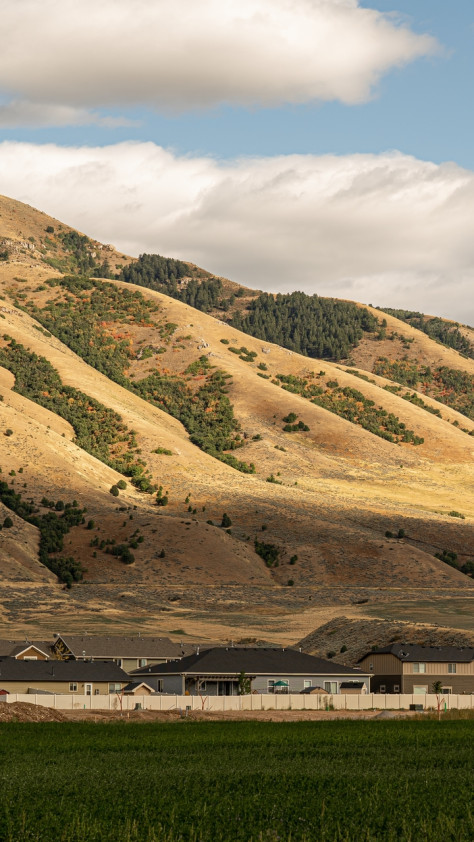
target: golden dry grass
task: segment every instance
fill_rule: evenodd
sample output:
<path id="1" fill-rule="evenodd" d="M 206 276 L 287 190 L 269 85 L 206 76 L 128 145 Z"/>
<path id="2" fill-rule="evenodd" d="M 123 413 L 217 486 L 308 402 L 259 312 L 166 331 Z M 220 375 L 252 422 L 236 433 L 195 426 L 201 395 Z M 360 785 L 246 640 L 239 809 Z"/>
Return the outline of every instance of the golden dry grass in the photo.
<path id="1" fill-rule="evenodd" d="M 8 290 L 31 288 L 28 295 L 44 302 L 48 292 L 35 292 L 35 284 L 55 273 L 30 254 L 23 268 L 28 284 L 15 281 L 18 267 L 0 264 L 0 286 L 4 292 L 2 331 L 52 363 L 66 384 L 72 385 L 117 411 L 137 434 L 138 444 L 155 480 L 170 492 L 166 514 L 129 486 L 117 500 L 108 493 L 118 474 L 74 445 L 72 429 L 66 422 L 13 392 L 13 376 L 0 368 L 0 465 L 4 475 L 23 467 L 22 481 L 36 498 L 77 499 L 97 525 L 93 532 L 78 527 L 67 536 L 67 552 L 80 559 L 87 569 L 86 584 L 65 595 L 58 585 L 50 586 L 50 607 L 65 620 L 74 604 L 80 622 L 144 623 L 150 631 L 180 628 L 202 637 L 231 636 L 233 628 L 277 639 L 297 639 L 344 607 L 358 617 L 365 609 L 350 606 L 361 589 L 369 589 L 373 605 L 381 594 L 424 593 L 473 593 L 472 580 L 433 557 L 436 550 L 453 549 L 466 560 L 474 545 L 473 439 L 452 425 L 455 420 L 469 430 L 474 426 L 468 419 L 443 406 L 441 419 L 382 389 L 387 381 L 372 375 L 370 384 L 348 373 L 345 366 L 312 360 L 245 335 L 211 317 L 160 294 L 140 288 L 142 294 L 160 305 L 159 319 L 179 325 L 164 355 L 132 363 L 130 374 L 139 377 L 154 369 L 180 374 L 202 354 L 232 376 L 229 396 L 240 424 L 249 437 L 239 456 L 257 467 L 256 476 L 240 474 L 194 447 L 181 423 L 93 370 L 60 342 L 33 329 L 34 321 L 12 305 Z M 426 441 L 418 447 L 391 444 L 258 376 L 258 363 L 267 364 L 267 374 L 307 375 L 322 370 L 342 386 L 352 386 L 401 419 Z M 4 602 L 4 615 L 11 624 L 15 598 L 22 618 L 43 626 L 42 611 L 27 611 L 19 583 L 35 581 L 40 589 L 50 573 L 35 569 L 36 537 L 34 527 L 15 524 L 15 541 L 8 537 L 10 564 L 2 569 L 2 579 L 16 588 Z M 50 219 L 20 204 L 0 201 L 1 234 L 7 219 L 7 236 L 40 236 Z M 394 319 L 397 331 L 416 335 L 410 351 L 427 362 L 474 370 L 474 364 Z M 101 552 L 94 559 L 90 537 L 127 539 L 137 527 L 146 538 L 135 552 L 135 564 L 128 566 Z M 253 551 L 254 536 L 280 547 L 280 566 L 271 572 Z M 165 602 L 165 615 L 150 616 L 150 593 L 157 588 L 163 593 L 182 588 L 180 604 Z M 310 426 L 310 433 L 283 433 L 282 417 L 293 410 Z M 255 363 L 245 363 L 220 342 L 223 337 L 256 352 Z M 161 344 L 152 328 L 130 328 L 133 344 Z M 369 366 L 373 349 L 363 342 L 355 352 L 358 367 Z M 231 536 L 218 527 L 224 511 L 233 519 Z M 405 540 L 387 540 L 385 530 L 405 529 Z M 271 594 L 279 594 L 281 615 L 275 617 Z M 152 453 L 158 446 L 172 450 L 172 458 Z M 260 592 L 268 595 L 268 611 L 256 596 Z M 453 509 L 464 513 L 465 521 L 448 516 Z M 188 513 L 185 498 L 189 495 L 195 515 Z M 1 434 L 8 426 L 16 432 L 11 438 Z M 131 589 L 132 597 L 121 597 L 120 588 Z M 195 602 L 204 588 L 201 613 Z M 282 485 L 265 482 L 272 473 Z M 7 540 L 4 531 L 0 536 L 4 554 Z M 292 555 L 299 556 L 296 565 L 288 564 Z M 319 605 L 307 603 L 313 593 Z M 334 591 L 334 605 L 326 596 Z"/>

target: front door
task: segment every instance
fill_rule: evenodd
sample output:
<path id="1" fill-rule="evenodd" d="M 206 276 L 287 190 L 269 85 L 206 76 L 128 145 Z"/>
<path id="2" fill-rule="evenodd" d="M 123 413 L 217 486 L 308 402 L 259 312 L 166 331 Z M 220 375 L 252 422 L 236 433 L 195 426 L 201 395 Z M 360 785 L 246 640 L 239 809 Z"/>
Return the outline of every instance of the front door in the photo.
<path id="1" fill-rule="evenodd" d="M 92 684 L 85 684 L 85 695 L 87 696 L 91 696 L 92 694 Z"/>

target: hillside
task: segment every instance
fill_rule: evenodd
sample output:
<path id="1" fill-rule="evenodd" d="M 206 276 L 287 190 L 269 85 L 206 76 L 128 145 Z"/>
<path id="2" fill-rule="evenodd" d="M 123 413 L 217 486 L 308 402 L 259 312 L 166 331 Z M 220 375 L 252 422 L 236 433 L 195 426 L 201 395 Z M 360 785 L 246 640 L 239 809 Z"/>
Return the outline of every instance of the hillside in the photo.
<path id="1" fill-rule="evenodd" d="M 455 368 L 472 376 L 474 362 L 387 314 L 387 331 L 396 331 L 405 340 L 361 338 L 346 363 L 313 360 L 246 334 L 161 292 L 114 280 L 79 280 L 44 262 L 49 252 L 9 245 L 8 259 L 0 263 L 2 338 L 0 342 L 0 464 L 9 495 L 13 525 L 0 531 L 3 558 L 0 609 L 6 626 L 50 629 L 52 620 L 81 630 L 112 623 L 151 631 L 186 632 L 211 639 L 250 635 L 284 641 L 298 639 L 334 615 L 365 616 L 368 609 L 423 599 L 436 605 L 453 598 L 472 606 L 473 581 L 467 573 L 472 563 L 474 498 L 472 488 L 473 421 L 453 407 L 440 404 L 422 390 L 410 401 L 384 377 L 373 372 L 372 352 L 409 344 L 408 353 L 425 366 Z M 18 203 L 1 200 L 0 241 L 40 243 L 48 226 L 58 232 L 62 224 Z M 84 254 L 57 247 L 59 260 L 85 260 Z M 109 248 L 109 267 L 129 260 Z M 103 252 L 90 239 L 85 251 Z"/>

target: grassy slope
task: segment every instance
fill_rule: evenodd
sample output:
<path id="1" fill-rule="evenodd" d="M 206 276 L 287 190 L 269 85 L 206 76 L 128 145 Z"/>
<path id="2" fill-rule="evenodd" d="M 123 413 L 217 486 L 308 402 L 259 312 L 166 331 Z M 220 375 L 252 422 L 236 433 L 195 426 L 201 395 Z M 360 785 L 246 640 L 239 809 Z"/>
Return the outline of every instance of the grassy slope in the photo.
<path id="1" fill-rule="evenodd" d="M 52 362 L 66 384 L 75 386 L 121 413 L 128 426 L 136 430 L 138 443 L 155 479 L 171 492 L 169 508 L 158 512 L 151 499 L 128 488 L 117 501 L 108 492 L 118 475 L 73 445 L 69 425 L 11 392 L 12 376 L 4 372 L 0 382 L 5 399 L 0 408 L 5 425 L 15 430 L 13 438 L 0 436 L 0 463 L 4 473 L 24 467 L 24 481 L 37 497 L 77 498 L 100 527 L 102 536 L 129 534 L 131 525 L 122 525 L 129 515 L 117 511 L 119 506 L 133 506 L 133 529 L 139 526 L 146 539 L 135 552 L 136 563 L 128 567 L 102 552 L 94 560 L 89 544 L 92 533 L 79 528 L 70 533 L 68 552 L 82 558 L 90 582 L 193 588 L 233 582 L 272 589 L 292 578 L 298 587 L 458 588 L 472 590 L 471 580 L 432 557 L 435 551 L 454 548 L 465 561 L 472 546 L 473 499 L 467 490 L 472 479 L 472 439 L 451 424 L 455 419 L 471 430 L 474 425 L 468 419 L 442 407 L 442 420 L 380 388 L 387 382 L 374 376 L 375 386 L 345 372 L 342 366 L 314 361 L 244 335 L 206 315 L 159 294 L 143 290 L 144 296 L 160 303 L 160 317 L 178 325 L 174 340 L 161 356 L 132 362 L 130 372 L 138 379 L 156 367 L 179 374 L 202 354 L 233 376 L 229 396 L 243 429 L 263 439 L 249 442 L 237 455 L 256 464 L 257 476 L 242 475 L 193 447 L 180 423 L 98 374 L 57 341 L 34 330 L 32 320 L 7 303 L 1 330 Z M 301 376 L 322 369 L 343 386 L 352 386 L 397 416 L 426 441 L 419 447 L 393 445 L 258 376 L 258 364 L 264 362 L 271 377 L 279 373 Z M 34 261 L 28 270 L 23 268 L 27 283 L 16 282 L 14 263 L 0 266 L 2 286 L 24 291 L 39 304 L 50 292 L 36 292 L 37 281 L 55 274 Z M 460 356 L 395 319 L 398 331 L 418 334 L 411 348 L 431 363 L 459 365 Z M 253 551 L 254 535 L 281 548 L 281 563 L 277 570 L 269 572 Z M 308 433 L 285 434 L 281 418 L 293 410 L 311 427 Z M 245 363 L 219 341 L 224 337 L 257 353 L 254 363 Z M 135 346 L 160 343 L 151 329 L 132 329 Z M 205 522 L 211 518 L 218 525 L 224 510 L 232 517 L 232 536 Z M 387 541 L 384 530 L 406 529 L 405 541 Z M 172 458 L 151 453 L 158 446 L 173 450 Z M 453 509 L 468 515 L 465 521 L 448 517 Z M 187 495 L 198 513 L 189 515 L 184 501 Z M 34 544 L 30 539 L 29 563 L 34 561 Z M 272 473 L 283 485 L 265 482 Z M 298 562 L 290 567 L 289 558 L 297 553 Z M 157 558 L 162 547 L 166 549 L 165 559 Z M 473 361 L 461 360 L 467 371 Z"/>

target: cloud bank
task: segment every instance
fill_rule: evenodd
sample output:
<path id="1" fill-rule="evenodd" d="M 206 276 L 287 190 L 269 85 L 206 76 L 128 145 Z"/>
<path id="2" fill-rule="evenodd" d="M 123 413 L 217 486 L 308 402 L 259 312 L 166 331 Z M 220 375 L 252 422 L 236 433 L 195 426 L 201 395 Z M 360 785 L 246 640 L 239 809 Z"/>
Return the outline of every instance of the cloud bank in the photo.
<path id="1" fill-rule="evenodd" d="M 216 273 L 260 289 L 287 291 L 298 289 L 379 304 L 413 308 L 474 324 L 473 280 L 474 252 L 471 218 L 474 195 L 474 174 L 453 164 L 437 165 L 400 154 L 332 156 L 295 155 L 219 162 L 205 157 L 178 156 L 152 143 L 125 143 L 99 148 L 70 148 L 5 142 L 0 145 L 0 192 L 35 206 L 104 242 L 110 242 L 131 255 L 152 252 L 188 259 Z"/>
<path id="2" fill-rule="evenodd" d="M 198 0 L 80 0 L 2 0 L 2 48 L 0 52 L 0 89 L 13 100 L 23 102 L 23 109 L 43 104 L 45 109 L 60 107 L 82 109 L 144 105 L 169 110 L 211 107 L 224 103 L 247 106 L 272 106 L 288 103 L 335 100 L 353 104 L 368 100 L 381 74 L 436 51 L 438 42 L 426 35 L 418 35 L 392 17 L 358 5 L 358 0 Z"/>

